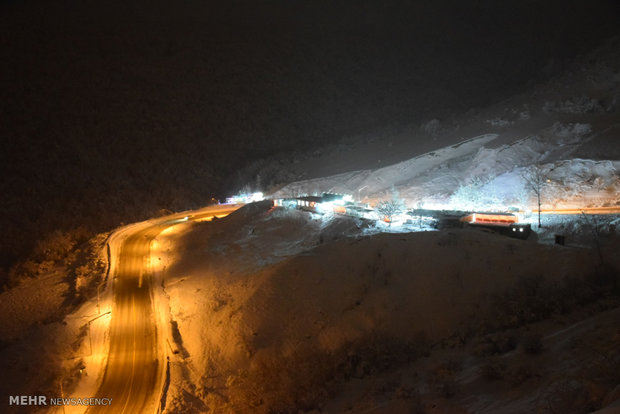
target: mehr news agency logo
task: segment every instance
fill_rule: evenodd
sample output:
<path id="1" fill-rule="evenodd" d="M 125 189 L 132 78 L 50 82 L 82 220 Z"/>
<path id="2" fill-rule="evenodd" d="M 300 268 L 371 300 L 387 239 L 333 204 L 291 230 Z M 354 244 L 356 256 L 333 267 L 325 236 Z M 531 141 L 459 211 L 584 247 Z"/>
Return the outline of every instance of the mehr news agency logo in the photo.
<path id="1" fill-rule="evenodd" d="M 93 397 L 89 398 L 64 398 L 60 397 L 56 398 L 48 398 L 42 395 L 17 395 L 15 396 L 9 396 L 9 405 L 28 406 L 34 405 L 37 406 L 110 406 L 112 402 L 112 398 L 97 398 Z"/>

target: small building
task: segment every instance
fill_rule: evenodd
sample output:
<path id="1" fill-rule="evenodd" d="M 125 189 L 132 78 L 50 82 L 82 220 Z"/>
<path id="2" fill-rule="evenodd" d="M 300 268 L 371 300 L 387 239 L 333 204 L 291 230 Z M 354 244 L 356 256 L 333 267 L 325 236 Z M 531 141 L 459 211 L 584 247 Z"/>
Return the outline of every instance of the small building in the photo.
<path id="1" fill-rule="evenodd" d="M 518 223 L 518 218 L 516 215 L 509 213 L 471 213 L 461 218 L 460 221 L 463 225 L 467 225 L 488 228 L 496 231 L 507 236 L 522 239 L 527 239 L 531 232 L 531 226 L 527 224 Z"/>
<path id="2" fill-rule="evenodd" d="M 316 212 L 319 205 L 324 202 L 323 197 L 313 196 L 305 196 L 297 198 L 297 207 L 301 209 L 309 211 Z"/>
<path id="3" fill-rule="evenodd" d="M 466 216 L 465 216 L 460 219 L 461 222 L 473 225 L 481 225 L 496 226 L 507 227 L 518 222 L 518 218 L 516 215 L 509 213 L 472 213 Z"/>

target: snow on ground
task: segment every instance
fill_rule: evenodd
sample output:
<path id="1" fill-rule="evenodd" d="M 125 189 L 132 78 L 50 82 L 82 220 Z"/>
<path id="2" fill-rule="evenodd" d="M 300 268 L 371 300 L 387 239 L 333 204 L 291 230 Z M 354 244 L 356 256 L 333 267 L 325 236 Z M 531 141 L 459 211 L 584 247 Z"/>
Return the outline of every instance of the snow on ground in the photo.
<path id="1" fill-rule="evenodd" d="M 64 385 L 74 384 L 79 376 L 79 367 L 82 355 L 78 351 L 85 333 L 83 329 L 84 321 L 70 320 L 63 320 L 61 310 L 69 286 L 65 279 L 64 269 L 58 268 L 35 278 L 25 279 L 16 287 L 0 294 L 0 342 L 1 348 L 0 369 L 3 375 L 0 385 L 0 395 L 7 399 L 3 402 L 4 412 L 19 412 L 21 408 L 8 406 L 8 395 L 34 395 L 61 396 L 59 377 L 65 374 Z M 29 412 L 47 411 L 34 409 Z"/>
<path id="2" fill-rule="evenodd" d="M 0 335 L 0 341 L 6 342 L 21 336 L 32 326 L 46 322 L 52 313 L 62 305 L 64 295 L 67 291 L 69 286 L 64 279 L 63 269 L 59 269 L 35 278 L 25 279 L 16 287 L 0 294 L 0 317 L 2 317 Z"/>
<path id="3" fill-rule="evenodd" d="M 458 229 L 429 232 L 385 234 L 394 228 L 346 218 L 252 204 L 224 219 L 188 227 L 186 232 L 160 242 L 166 246 L 164 281 L 179 350 L 171 362 L 171 383 L 167 412 L 184 413 L 210 410 L 220 412 L 286 412 L 294 407 L 302 412 L 487 412 L 531 412 L 578 407 L 586 411 L 614 404 L 619 369 L 617 300 L 605 303 L 596 287 L 619 270 L 617 216 L 543 215 L 543 227 L 527 241 L 510 239 L 488 231 Z M 393 136 L 345 143 L 332 153 L 320 152 L 292 166 L 289 176 L 312 177 L 283 185 L 271 194 L 275 198 L 332 192 L 350 194 L 355 201 L 374 203 L 391 198 L 395 188 L 408 207 L 466 210 L 525 210 L 525 218 L 533 223 L 536 201 L 529 182 L 537 168 L 541 173 L 541 201 L 544 209 L 620 206 L 619 141 L 620 58 L 617 39 L 596 52 L 568 74 L 491 107 L 401 130 Z M 529 329 L 539 329 L 539 340 L 554 351 L 529 360 L 523 353 L 541 353 Z M 497 326 L 510 327 L 519 337 L 520 354 L 501 329 L 489 336 Z M 536 243 L 552 241 L 558 234 L 566 236 L 566 246 Z M 478 353 L 491 345 L 501 361 Z M 608 350 L 604 362 L 586 344 Z M 562 382 L 567 373 L 578 379 Z"/>
<path id="4" fill-rule="evenodd" d="M 307 212 L 270 207 L 265 203 L 261 205 L 250 205 L 221 220 L 188 226 L 186 231 L 160 241 L 166 251 L 165 290 L 169 297 L 172 318 L 177 329 L 176 344 L 181 351 L 171 361 L 171 384 L 167 412 L 181 413 L 211 410 L 226 413 L 282 411 L 293 405 L 307 409 L 319 407 L 316 403 L 364 378 L 419 357 L 421 350 L 450 338 L 466 335 L 475 326 L 488 298 L 513 289 L 533 277 L 539 277 L 543 286 L 556 286 L 566 280 L 580 280 L 592 273 L 597 261 L 596 254 L 589 249 L 541 245 L 533 241 L 521 241 L 482 231 L 467 230 L 362 236 L 360 223 L 348 218 L 333 217 L 326 223 Z"/>
<path id="5" fill-rule="evenodd" d="M 556 235 L 563 236 L 566 244 L 569 245 L 585 247 L 595 249 L 597 240 L 616 236 L 620 234 L 620 215 L 616 214 L 594 215 L 584 215 L 578 214 L 574 215 L 544 214 L 541 217 L 542 228 L 535 227 L 537 238 L 539 243 L 554 244 Z M 537 222 L 537 217 L 535 213 L 526 219 L 526 221 Z"/>
<path id="6" fill-rule="evenodd" d="M 542 209 L 586 208 L 620 206 L 620 161 L 598 161 L 578 159 L 571 159 L 548 163 L 537 164 L 542 172 L 541 193 Z M 486 161 L 472 163 L 477 170 L 495 171 L 485 175 L 472 173 L 468 168 L 465 173 L 473 177 L 470 182 L 457 189 L 450 197 L 447 207 L 454 209 L 483 211 L 504 210 L 508 207 L 515 207 L 524 211 L 537 211 L 535 194 L 525 178 L 532 176 L 534 165 L 522 164 L 510 169 L 500 166 L 505 164 L 500 162 L 494 167 L 487 166 L 494 157 L 487 157 Z M 485 177 L 485 181 L 478 177 Z"/>

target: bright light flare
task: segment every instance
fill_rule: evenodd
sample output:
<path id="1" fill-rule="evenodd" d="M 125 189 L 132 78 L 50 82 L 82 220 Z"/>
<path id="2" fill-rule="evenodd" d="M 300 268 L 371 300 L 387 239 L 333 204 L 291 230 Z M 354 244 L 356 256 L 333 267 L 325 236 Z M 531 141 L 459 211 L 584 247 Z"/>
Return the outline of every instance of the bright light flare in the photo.
<path id="1" fill-rule="evenodd" d="M 325 214 L 332 213 L 334 212 L 334 208 L 335 202 L 332 201 L 328 202 L 318 203 L 316 206 L 316 211 L 319 213 Z"/>
<path id="2" fill-rule="evenodd" d="M 258 202 L 264 200 L 264 194 L 261 192 L 255 192 L 253 193 L 241 193 L 227 198 L 226 201 L 227 204 L 245 204 L 254 202 Z"/>

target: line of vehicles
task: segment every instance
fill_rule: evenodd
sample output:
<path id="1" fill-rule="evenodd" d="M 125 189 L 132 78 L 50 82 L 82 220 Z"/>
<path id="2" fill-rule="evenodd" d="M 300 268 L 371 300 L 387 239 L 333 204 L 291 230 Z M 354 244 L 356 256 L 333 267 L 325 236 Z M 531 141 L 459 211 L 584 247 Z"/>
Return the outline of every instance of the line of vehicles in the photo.
<path id="1" fill-rule="evenodd" d="M 512 213 L 452 211 L 420 209 L 411 209 L 403 212 L 400 216 L 401 225 L 412 225 L 422 222 L 429 223 L 435 228 L 470 227 L 487 228 L 513 238 L 527 239 L 531 232 L 530 224 L 520 223 L 517 215 Z M 373 221 L 381 220 L 389 223 L 395 218 L 383 216 L 367 204 L 354 202 L 350 196 L 330 193 L 324 193 L 320 196 L 304 196 L 285 198 L 277 198 L 273 200 L 274 206 L 299 209 L 319 214 L 331 213 L 350 216 Z"/>

